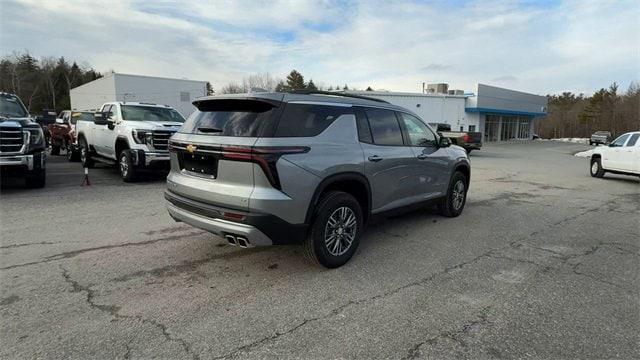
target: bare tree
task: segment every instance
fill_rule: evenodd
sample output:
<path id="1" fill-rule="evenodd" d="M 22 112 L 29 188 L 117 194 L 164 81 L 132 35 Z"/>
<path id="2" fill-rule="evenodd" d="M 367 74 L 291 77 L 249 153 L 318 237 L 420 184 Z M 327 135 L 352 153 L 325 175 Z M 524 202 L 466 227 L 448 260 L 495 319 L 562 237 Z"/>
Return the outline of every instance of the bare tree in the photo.
<path id="1" fill-rule="evenodd" d="M 53 108 L 56 109 L 56 89 L 57 79 L 55 75 L 55 72 L 57 60 L 52 57 L 45 57 L 40 60 L 40 65 L 47 87 L 48 92 L 51 97 L 51 103 Z"/>
<path id="2" fill-rule="evenodd" d="M 242 85 L 244 92 L 249 92 L 258 89 L 267 91 L 271 92 L 275 90 L 277 84 L 277 80 L 268 73 L 263 73 L 261 74 L 256 74 L 243 78 Z"/>
<path id="3" fill-rule="evenodd" d="M 242 86 L 241 86 L 236 83 L 230 83 L 226 85 L 221 89 L 220 88 L 220 93 L 225 94 L 230 94 L 243 93 L 245 92 Z"/>

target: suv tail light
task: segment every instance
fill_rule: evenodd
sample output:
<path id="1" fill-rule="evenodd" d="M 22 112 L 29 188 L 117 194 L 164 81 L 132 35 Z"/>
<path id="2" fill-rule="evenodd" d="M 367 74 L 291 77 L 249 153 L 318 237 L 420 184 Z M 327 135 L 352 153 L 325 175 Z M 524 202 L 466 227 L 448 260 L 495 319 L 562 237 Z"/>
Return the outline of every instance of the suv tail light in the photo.
<path id="1" fill-rule="evenodd" d="M 471 136 L 467 133 L 465 133 L 462 138 L 465 142 L 469 142 L 471 140 Z"/>
<path id="2" fill-rule="evenodd" d="M 293 154 L 299 154 L 308 152 L 311 148 L 302 146 L 287 146 L 265 147 L 235 146 L 223 146 L 221 150 L 222 159 L 252 162 L 258 164 L 261 168 L 269 181 L 273 187 L 280 190 L 281 186 L 276 166 L 277 161 L 282 155 Z"/>

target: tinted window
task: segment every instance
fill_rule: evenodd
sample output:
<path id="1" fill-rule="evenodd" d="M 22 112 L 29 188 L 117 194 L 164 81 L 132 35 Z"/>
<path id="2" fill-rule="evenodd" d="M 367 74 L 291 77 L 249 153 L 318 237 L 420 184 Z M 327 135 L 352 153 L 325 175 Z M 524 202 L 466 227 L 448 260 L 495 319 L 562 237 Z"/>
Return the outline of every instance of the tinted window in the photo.
<path id="1" fill-rule="evenodd" d="M 635 146 L 635 145 L 637 141 L 640 136 L 640 134 L 637 133 L 632 135 L 631 136 L 629 140 L 626 145 L 626 147 L 628 147 Z"/>
<path id="2" fill-rule="evenodd" d="M 437 143 L 435 134 L 418 118 L 409 114 L 401 113 L 402 118 L 406 128 L 409 140 L 410 146 L 436 146 Z"/>
<path id="3" fill-rule="evenodd" d="M 252 137 L 263 136 L 268 129 L 271 128 L 278 108 L 268 103 L 250 100 L 216 100 L 205 102 L 198 105 L 199 110 L 194 111 L 189 117 L 183 125 L 180 131 L 186 133 L 192 133 L 223 136 Z"/>
<path id="4" fill-rule="evenodd" d="M 629 136 L 629 134 L 625 134 L 623 135 L 622 135 L 612 142 L 611 146 L 614 147 L 619 147 L 623 146 Z"/>
<path id="5" fill-rule="evenodd" d="M 365 112 L 368 118 L 374 143 L 378 145 L 403 145 L 403 141 L 400 127 L 397 119 L 393 111 L 381 109 L 367 108 Z"/>
<path id="6" fill-rule="evenodd" d="M 359 141 L 365 143 L 373 143 L 371 132 L 364 110 L 357 107 L 353 109 L 356 116 L 356 119 L 358 134 Z"/>
<path id="7" fill-rule="evenodd" d="M 351 107 L 328 106 L 319 105 L 287 103 L 279 122 L 275 135 L 277 137 L 308 137 L 315 136 L 321 133 L 339 117 L 346 114 L 353 114 Z"/>
<path id="8" fill-rule="evenodd" d="M 123 119 L 129 121 L 156 121 L 177 122 L 181 123 L 185 121 L 181 114 L 174 109 L 163 107 L 142 106 L 134 105 L 122 105 L 121 108 Z M 116 107 L 115 104 L 111 111 L 116 111 Z"/>
<path id="9" fill-rule="evenodd" d="M 27 111 L 17 97 L 10 95 L 0 94 L 0 115 L 7 117 L 13 117 L 20 118 L 28 116 Z"/>

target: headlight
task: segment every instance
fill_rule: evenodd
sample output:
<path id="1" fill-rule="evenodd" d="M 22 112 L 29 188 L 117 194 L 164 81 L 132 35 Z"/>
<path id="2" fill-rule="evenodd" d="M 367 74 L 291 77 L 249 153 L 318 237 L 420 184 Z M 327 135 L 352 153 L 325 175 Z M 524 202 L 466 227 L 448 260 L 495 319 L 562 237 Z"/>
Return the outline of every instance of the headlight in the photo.
<path id="1" fill-rule="evenodd" d="M 39 127 L 37 128 L 27 128 L 23 130 L 23 137 L 25 144 L 28 144 L 29 149 L 37 148 L 44 145 L 44 137 L 43 130 Z"/>
<path id="2" fill-rule="evenodd" d="M 152 142 L 152 138 L 153 132 L 142 129 L 133 129 L 132 132 L 132 136 L 135 142 L 139 144 L 149 144 L 149 146 Z"/>

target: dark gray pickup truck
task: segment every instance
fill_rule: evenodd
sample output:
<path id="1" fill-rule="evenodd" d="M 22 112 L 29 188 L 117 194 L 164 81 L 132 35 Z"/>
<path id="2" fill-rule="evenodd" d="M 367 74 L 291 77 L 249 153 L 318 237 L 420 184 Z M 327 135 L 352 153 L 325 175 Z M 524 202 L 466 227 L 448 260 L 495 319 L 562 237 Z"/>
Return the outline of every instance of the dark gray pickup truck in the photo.
<path id="1" fill-rule="evenodd" d="M 27 187 L 39 188 L 45 186 L 46 177 L 45 172 L 46 156 L 45 152 L 46 146 L 44 134 L 41 126 L 30 117 L 27 110 L 21 101 L 16 95 L 0 92 L 0 172 L 2 176 L 18 176 L 24 178 Z"/>

